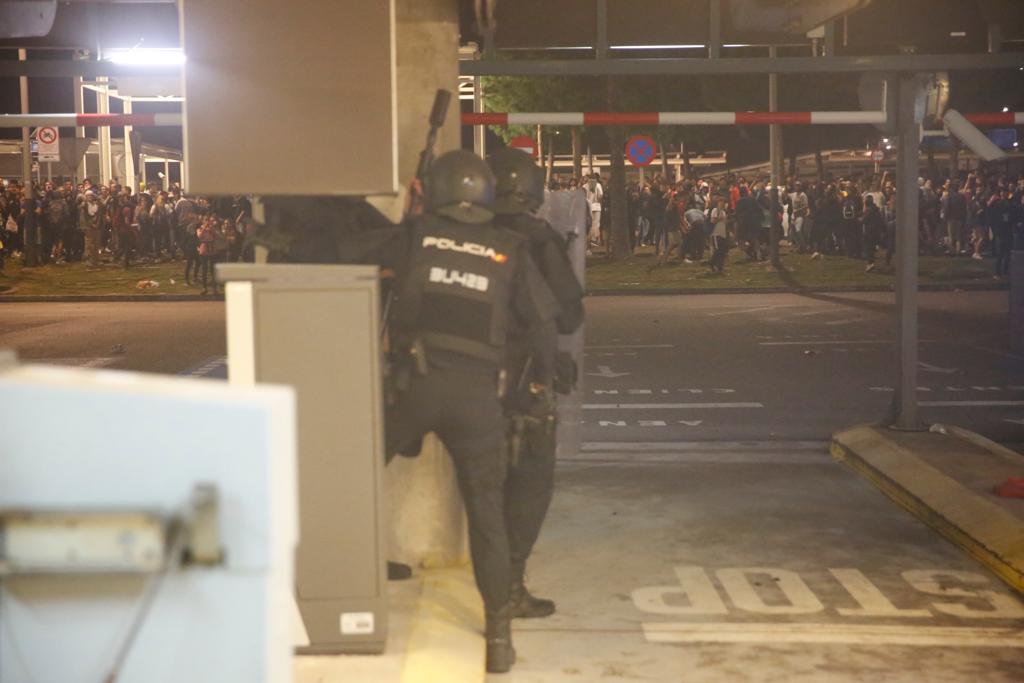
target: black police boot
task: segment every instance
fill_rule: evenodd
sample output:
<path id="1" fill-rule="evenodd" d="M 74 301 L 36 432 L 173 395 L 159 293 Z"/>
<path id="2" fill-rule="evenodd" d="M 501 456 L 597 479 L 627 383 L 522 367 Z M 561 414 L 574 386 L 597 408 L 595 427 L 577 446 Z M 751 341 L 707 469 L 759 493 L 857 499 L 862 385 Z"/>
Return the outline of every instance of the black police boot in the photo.
<path id="1" fill-rule="evenodd" d="M 556 611 L 555 603 L 551 600 L 536 597 L 530 594 L 522 578 L 514 580 L 510 588 L 510 599 L 512 614 L 512 618 L 541 618 L 551 616 Z"/>
<path id="2" fill-rule="evenodd" d="M 498 612 L 487 615 L 485 635 L 486 643 L 486 669 L 488 673 L 506 673 L 512 668 L 516 659 L 516 653 L 511 641 L 511 605 L 507 605 Z"/>

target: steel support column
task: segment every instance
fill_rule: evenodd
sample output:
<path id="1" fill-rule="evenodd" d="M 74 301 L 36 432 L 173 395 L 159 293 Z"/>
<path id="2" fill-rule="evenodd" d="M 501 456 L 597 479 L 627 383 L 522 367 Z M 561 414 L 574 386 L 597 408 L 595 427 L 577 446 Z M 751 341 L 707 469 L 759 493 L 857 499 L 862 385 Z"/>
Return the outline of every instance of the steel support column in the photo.
<path id="1" fill-rule="evenodd" d="M 769 126 L 770 146 L 770 158 L 771 180 L 773 185 L 777 186 L 782 181 L 782 160 L 783 156 L 781 127 L 775 123 Z M 768 77 L 769 95 L 769 112 L 778 112 L 778 75 L 771 72 Z M 777 50 L 776 46 L 769 46 L 769 57 L 773 62 L 777 57 Z"/>
<path id="2" fill-rule="evenodd" d="M 23 252 L 26 266 L 37 266 L 39 261 L 38 238 L 40 232 L 36 216 L 26 217 L 22 230 Z M 22 178 L 25 200 L 33 200 L 32 172 L 30 128 L 22 127 Z M 29 114 L 28 76 L 19 77 L 20 105 L 22 114 Z M 27 61 L 27 51 L 19 48 L 18 53 L 19 61 Z M 30 220 L 32 224 L 31 230 L 29 226 Z"/>
<path id="3" fill-rule="evenodd" d="M 73 76 L 73 93 L 75 114 L 84 114 L 84 103 L 83 80 L 81 76 Z M 76 169 L 76 179 L 79 183 L 85 178 L 87 173 L 86 160 L 86 155 L 82 154 Z M 85 128 L 82 126 L 75 126 L 75 139 L 85 139 Z M 75 51 L 74 60 L 81 60 L 86 58 L 85 53 L 81 51 Z"/>
<path id="4" fill-rule="evenodd" d="M 110 127 L 103 126 L 98 128 L 99 155 L 100 169 L 100 185 L 108 185 L 113 177 Z M 108 80 L 105 76 L 98 79 L 100 88 L 96 90 L 97 102 L 97 113 L 102 114 L 109 114 L 109 105 L 110 97 L 108 91 Z"/>
<path id="5" fill-rule="evenodd" d="M 920 84 L 918 75 L 903 73 L 898 77 L 898 143 L 896 216 L 897 260 L 895 280 L 896 288 L 896 346 L 898 377 L 896 382 L 894 428 L 904 430 L 918 430 L 923 428 L 918 412 L 917 390 L 918 338 L 918 205 L 919 133 L 923 117 L 923 107 L 918 107 Z"/>
<path id="6" fill-rule="evenodd" d="M 607 59 L 609 45 L 608 32 L 608 17 L 607 0 L 596 0 L 596 23 L 597 27 L 596 46 L 596 57 L 599 61 Z"/>
<path id="7" fill-rule="evenodd" d="M 716 59 L 721 56 L 721 0 L 709 0 L 709 27 L 708 54 L 710 58 Z"/>
<path id="8" fill-rule="evenodd" d="M 126 124 L 123 128 L 123 154 L 125 170 L 125 177 L 122 182 L 126 187 L 131 187 L 134 193 L 137 193 L 139 189 L 136 185 L 136 176 L 137 172 L 135 166 L 136 150 L 133 149 L 131 143 L 131 135 L 133 127 Z M 130 97 L 122 97 L 124 115 L 133 113 L 132 101 Z"/>

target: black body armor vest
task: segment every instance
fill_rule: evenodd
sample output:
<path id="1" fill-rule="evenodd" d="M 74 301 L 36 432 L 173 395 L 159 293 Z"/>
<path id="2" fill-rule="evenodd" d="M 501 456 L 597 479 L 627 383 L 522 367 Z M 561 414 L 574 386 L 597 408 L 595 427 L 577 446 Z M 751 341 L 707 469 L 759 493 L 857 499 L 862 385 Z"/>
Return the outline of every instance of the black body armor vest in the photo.
<path id="1" fill-rule="evenodd" d="M 498 365 L 502 358 L 507 334 L 513 278 L 517 268 L 523 240 L 514 233 L 487 225 L 464 224 L 434 216 L 427 216 L 414 227 L 408 263 L 399 290 L 394 326 L 400 335 L 419 338 L 428 351 L 437 350 L 456 353 Z"/>

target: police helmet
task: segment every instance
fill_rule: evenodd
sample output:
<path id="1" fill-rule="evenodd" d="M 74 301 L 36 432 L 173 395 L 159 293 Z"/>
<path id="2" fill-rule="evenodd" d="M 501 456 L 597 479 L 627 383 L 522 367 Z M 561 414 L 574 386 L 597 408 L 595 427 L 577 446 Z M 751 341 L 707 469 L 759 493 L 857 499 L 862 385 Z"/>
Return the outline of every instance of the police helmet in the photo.
<path id="1" fill-rule="evenodd" d="M 544 200 L 544 174 L 527 152 L 512 148 L 503 148 L 490 155 L 487 160 L 496 178 L 497 184 L 494 211 L 499 214 L 517 214 L 532 211 L 540 207 Z"/>
<path id="2" fill-rule="evenodd" d="M 449 217 L 461 223 L 485 223 L 492 220 L 495 195 L 495 178 L 487 163 L 472 152 L 461 150 L 445 152 L 433 162 L 424 183 L 425 204 L 428 212 Z"/>

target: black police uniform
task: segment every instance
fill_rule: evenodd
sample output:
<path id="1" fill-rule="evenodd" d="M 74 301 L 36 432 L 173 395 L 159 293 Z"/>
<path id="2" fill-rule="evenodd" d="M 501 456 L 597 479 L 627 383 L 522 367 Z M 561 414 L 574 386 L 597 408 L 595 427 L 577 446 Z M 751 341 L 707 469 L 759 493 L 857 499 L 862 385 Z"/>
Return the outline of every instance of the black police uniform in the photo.
<path id="1" fill-rule="evenodd" d="M 550 378 L 554 371 L 550 349 L 555 342 L 557 305 L 531 258 L 521 235 L 486 224 L 465 224 L 442 216 L 426 215 L 411 226 L 379 230 L 365 236 L 362 255 L 345 254 L 345 260 L 376 262 L 397 272 L 396 293 L 391 319 L 392 337 L 402 349 L 426 356 L 409 360 L 410 379 L 386 413 L 386 446 L 388 455 L 413 452 L 418 441 L 429 432 L 435 432 L 451 454 L 468 517 L 470 544 L 475 578 L 488 614 L 499 613 L 508 603 L 510 579 L 503 490 L 507 467 L 504 439 L 504 418 L 499 396 L 499 378 L 509 329 L 526 330 L 523 343 L 538 355 L 538 376 Z"/>
<path id="2" fill-rule="evenodd" d="M 530 383 L 549 384 L 536 371 L 536 358 L 525 338 L 525 330 L 513 329 L 510 334 L 506 363 L 509 386 L 504 403 L 514 452 L 506 483 L 505 512 L 510 551 L 513 587 L 521 586 L 527 560 L 538 537 L 552 499 L 556 449 L 554 405 L 537 405 L 541 399 L 530 391 Z M 559 334 L 572 334 L 583 322 L 583 291 L 568 259 L 566 241 L 545 221 L 525 213 L 496 215 L 495 223 L 518 233 L 526 239 L 529 251 L 560 308 L 556 321 Z M 576 378 L 565 376 L 574 373 L 573 359 L 563 356 L 557 364 L 559 377 L 556 383 L 567 394 Z M 547 353 L 556 354 L 557 338 Z"/>

